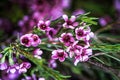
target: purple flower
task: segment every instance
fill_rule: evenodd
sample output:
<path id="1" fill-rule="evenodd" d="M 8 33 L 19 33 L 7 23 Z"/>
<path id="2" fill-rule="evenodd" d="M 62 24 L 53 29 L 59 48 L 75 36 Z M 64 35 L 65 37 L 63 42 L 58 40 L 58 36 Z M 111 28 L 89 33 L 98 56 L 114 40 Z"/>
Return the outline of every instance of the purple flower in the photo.
<path id="1" fill-rule="evenodd" d="M 31 66 L 32 65 L 28 62 L 24 62 L 20 64 L 19 69 L 19 73 L 23 73 L 27 72 L 27 68 L 28 70 Z"/>
<path id="2" fill-rule="evenodd" d="M 4 61 L 4 63 L 0 63 L 0 70 L 4 70 L 7 69 L 7 65 Z"/>
<path id="3" fill-rule="evenodd" d="M 64 15 L 62 16 L 65 22 L 63 25 L 63 27 L 74 29 L 77 25 L 78 27 L 78 22 L 75 22 L 76 18 L 75 16 L 71 16 L 71 18 L 69 20 L 67 15 Z"/>
<path id="4" fill-rule="evenodd" d="M 53 40 L 54 37 L 57 32 L 54 28 L 49 28 L 46 32 L 47 37 L 48 35 L 49 40 Z"/>
<path id="5" fill-rule="evenodd" d="M 16 72 L 17 72 L 17 71 L 19 68 L 18 64 L 13 64 L 15 65 L 10 65 L 8 69 L 7 70 L 7 74 L 9 72 L 13 74 Z"/>
<path id="6" fill-rule="evenodd" d="M 70 33 L 62 33 L 60 39 L 59 37 L 60 42 L 64 43 L 67 47 L 68 46 L 72 45 L 73 41 L 74 43 L 74 38 L 72 34 Z"/>
<path id="7" fill-rule="evenodd" d="M 107 16 L 102 17 L 99 19 L 99 23 L 101 26 L 105 26 L 112 21 L 111 17 L 107 15 Z"/>
<path id="8" fill-rule="evenodd" d="M 59 59 L 60 62 L 64 62 L 62 61 L 66 60 L 64 59 L 68 57 L 67 53 L 63 50 L 61 49 L 56 50 L 52 51 L 52 57 L 51 55 L 52 59 Z"/>
<path id="9" fill-rule="evenodd" d="M 45 21 L 40 20 L 38 24 L 38 28 L 42 30 L 43 31 L 47 31 L 49 29 L 50 21 L 49 20 L 44 22 Z"/>
<path id="10" fill-rule="evenodd" d="M 42 49 L 41 51 L 38 47 L 37 49 L 35 49 L 33 53 L 34 57 L 39 58 L 37 59 L 41 59 L 41 56 L 43 52 L 42 53 Z"/>
<path id="11" fill-rule="evenodd" d="M 49 62 L 48 66 L 51 68 L 56 68 L 57 66 L 57 64 L 55 60 L 53 59 L 52 58 Z"/>
<path id="12" fill-rule="evenodd" d="M 38 46 L 41 42 L 41 40 L 38 35 L 34 34 L 31 35 L 32 40 L 31 45 L 34 47 Z"/>
<path id="13" fill-rule="evenodd" d="M 92 49 L 83 48 L 82 53 L 80 55 L 76 55 L 75 58 L 74 65 L 76 66 L 78 62 L 84 62 L 88 60 L 90 55 L 92 55 Z"/>
<path id="14" fill-rule="evenodd" d="M 90 33 L 90 29 L 84 29 L 84 27 L 78 27 L 80 28 L 76 28 L 75 31 L 76 35 L 76 39 L 80 40 L 80 39 L 88 37 L 88 38 L 90 37 L 86 35 Z"/>
<path id="15" fill-rule="evenodd" d="M 20 43 L 25 46 L 28 47 L 32 46 L 31 45 L 32 39 L 30 36 L 33 34 L 26 34 L 20 37 Z"/>

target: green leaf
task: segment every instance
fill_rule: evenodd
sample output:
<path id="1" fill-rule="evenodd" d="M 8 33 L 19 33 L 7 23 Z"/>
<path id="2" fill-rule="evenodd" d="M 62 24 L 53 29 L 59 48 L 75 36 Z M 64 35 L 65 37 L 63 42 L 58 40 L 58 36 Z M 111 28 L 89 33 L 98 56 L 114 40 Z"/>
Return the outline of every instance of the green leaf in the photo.
<path id="1" fill-rule="evenodd" d="M 103 64 L 105 64 L 102 60 L 96 57 L 92 57 Z"/>
<path id="2" fill-rule="evenodd" d="M 98 50 L 105 53 L 116 53 L 120 52 L 120 44 L 115 44 L 113 45 L 109 44 L 105 44 L 93 43 L 91 47 L 93 50 Z"/>
<path id="3" fill-rule="evenodd" d="M 67 76 L 65 76 L 59 73 L 59 72 L 48 67 L 43 64 L 44 62 L 43 61 L 45 60 L 42 59 L 40 60 L 36 58 L 31 54 L 23 50 L 22 50 L 19 48 L 14 44 L 11 45 L 21 54 L 32 62 L 37 65 L 40 70 L 42 69 L 52 77 L 56 80 L 64 80 L 64 79 L 69 77 Z"/>
<path id="4" fill-rule="evenodd" d="M 117 58 L 113 56 L 108 54 L 104 54 L 104 55 L 113 59 L 119 62 L 120 62 L 120 59 Z"/>

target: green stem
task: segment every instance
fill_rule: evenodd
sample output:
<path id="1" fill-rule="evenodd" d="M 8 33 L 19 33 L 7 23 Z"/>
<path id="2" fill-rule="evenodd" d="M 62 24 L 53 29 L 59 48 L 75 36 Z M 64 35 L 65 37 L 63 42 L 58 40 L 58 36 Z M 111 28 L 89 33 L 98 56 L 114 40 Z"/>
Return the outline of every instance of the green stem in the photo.
<path id="1" fill-rule="evenodd" d="M 34 57 L 34 56 L 27 52 L 23 50 L 22 50 L 14 44 L 12 44 L 12 45 L 18 52 L 31 61 L 35 64 L 39 66 L 38 68 L 40 69 L 43 68 L 44 70 L 45 71 L 46 71 L 53 77 L 57 80 L 65 80 L 59 76 L 55 73 L 54 73 L 52 69 L 47 67 L 48 66 L 43 65 L 43 60 L 42 59 L 40 60 Z"/>

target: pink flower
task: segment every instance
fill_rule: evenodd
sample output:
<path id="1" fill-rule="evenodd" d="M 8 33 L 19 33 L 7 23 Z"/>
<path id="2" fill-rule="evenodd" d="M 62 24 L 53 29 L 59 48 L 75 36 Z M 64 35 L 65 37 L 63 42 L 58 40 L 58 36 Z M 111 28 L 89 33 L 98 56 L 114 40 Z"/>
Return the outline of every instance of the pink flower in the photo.
<path id="1" fill-rule="evenodd" d="M 68 47 L 67 50 L 67 51 L 69 54 L 70 58 L 71 58 L 75 55 L 80 55 L 82 52 L 83 47 L 76 44 L 72 44 L 74 45 Z"/>
<path id="2" fill-rule="evenodd" d="M 21 37 L 20 38 L 20 43 L 25 46 L 28 47 L 30 47 L 32 45 L 34 47 L 38 46 L 41 42 L 41 40 L 38 35 L 34 34 L 26 34 Z"/>
<path id="3" fill-rule="evenodd" d="M 49 28 L 46 32 L 47 37 L 48 35 L 49 40 L 53 40 L 54 37 L 57 32 L 54 28 Z"/>
<path id="4" fill-rule="evenodd" d="M 27 68 L 28 70 L 31 66 L 32 65 L 28 62 L 24 62 L 20 64 L 19 69 L 19 73 L 23 73 L 27 72 Z"/>
<path id="5" fill-rule="evenodd" d="M 68 57 L 67 53 L 63 50 L 61 49 L 56 50 L 52 51 L 52 57 L 51 55 L 52 59 L 59 59 L 60 62 L 64 62 L 62 61 L 66 60 L 64 59 Z"/>
<path id="6" fill-rule="evenodd" d="M 90 37 L 86 35 L 90 33 L 89 27 L 88 29 L 84 29 L 84 27 L 78 27 L 80 28 L 76 28 L 75 31 L 76 35 L 76 39 L 80 40 L 81 38 Z"/>
<path id="7" fill-rule="evenodd" d="M 79 55 L 76 55 L 75 58 L 74 65 L 76 66 L 78 62 L 84 62 L 88 60 L 90 55 L 92 55 L 92 49 L 89 49 L 85 48 L 81 51 L 83 52 Z"/>
<path id="8" fill-rule="evenodd" d="M 67 47 L 68 46 L 72 45 L 73 41 L 74 43 L 74 38 L 72 34 L 70 33 L 62 33 L 60 39 L 59 37 L 60 42 L 64 43 Z"/>
<path id="9" fill-rule="evenodd" d="M 49 20 L 44 22 L 45 21 L 40 20 L 38 24 L 38 28 L 42 30 L 43 31 L 45 31 L 49 29 L 49 26 L 51 22 Z"/>
<path id="10" fill-rule="evenodd" d="M 33 34 L 26 34 L 20 37 L 20 43 L 25 46 L 28 47 L 32 46 L 31 45 L 31 42 L 32 40 L 30 36 Z"/>
<path id="11" fill-rule="evenodd" d="M 41 51 L 39 48 L 35 49 L 33 53 L 35 55 L 33 56 L 39 59 L 41 59 L 41 56 L 43 52 L 42 53 L 42 49 Z"/>
<path id="12" fill-rule="evenodd" d="M 65 24 L 64 22 L 63 27 L 74 29 L 77 25 L 78 27 L 78 22 L 75 22 L 76 18 L 75 16 L 71 16 L 71 18 L 69 20 L 67 15 L 64 15 L 62 16 L 65 21 Z"/>
<path id="13" fill-rule="evenodd" d="M 34 47 L 38 46 L 41 42 L 41 40 L 38 35 L 34 34 L 31 35 L 32 40 L 31 45 Z"/>

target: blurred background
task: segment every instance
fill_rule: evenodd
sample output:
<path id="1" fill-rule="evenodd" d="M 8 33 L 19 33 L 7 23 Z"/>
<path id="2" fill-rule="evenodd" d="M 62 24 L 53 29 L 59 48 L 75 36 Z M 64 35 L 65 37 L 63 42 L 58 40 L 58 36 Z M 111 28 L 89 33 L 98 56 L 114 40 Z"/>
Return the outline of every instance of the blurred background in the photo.
<path id="1" fill-rule="evenodd" d="M 0 48 L 4 48 L 6 44 L 11 42 L 19 35 L 21 35 L 29 32 L 33 27 L 37 25 L 38 21 L 41 19 L 49 19 L 54 20 L 58 18 L 62 15 L 64 14 L 73 15 L 83 14 L 89 12 L 90 12 L 89 16 L 92 16 L 100 19 L 97 20 L 98 24 L 99 25 L 93 26 L 91 27 L 93 32 L 97 32 L 98 33 L 100 29 L 109 29 L 109 31 L 107 31 L 99 36 L 100 38 L 105 40 L 106 39 L 108 43 L 109 42 L 113 44 L 115 43 L 119 43 L 120 41 L 120 0 L 0 0 L 0 45 L 1 47 Z M 68 70 L 67 70 L 63 68 L 66 74 L 68 73 L 72 75 L 72 77 L 68 80 L 116 80 L 115 78 L 108 73 L 105 72 L 97 68 L 93 68 L 95 67 L 88 69 L 88 67 L 86 66 L 80 65 L 76 67 L 68 67 Z M 110 38 L 106 38 L 106 37 L 110 36 L 112 37 Z M 66 66 L 69 66 L 71 64 L 66 64 Z M 117 39 L 113 40 L 114 36 Z M 61 72 L 65 73 L 62 71 L 61 71 Z M 110 30 L 109 28 L 110 26 Z"/>
<path id="2" fill-rule="evenodd" d="M 120 16 L 120 0 L 0 0 L 0 41 L 5 41 L 9 38 L 14 35 L 16 36 L 17 33 L 21 34 L 25 34 L 26 33 L 30 31 L 28 30 L 31 30 L 33 26 L 35 26 L 40 19 L 52 19 L 52 20 L 56 19 L 62 15 L 66 13 L 71 15 L 72 14 L 76 15 L 77 14 L 81 14 L 89 12 L 91 12 L 92 13 L 88 16 L 93 16 L 99 18 L 97 27 L 95 27 L 95 30 L 102 27 L 107 26 L 105 25 L 113 23 L 114 25 L 117 25 L 113 27 L 117 28 L 117 34 L 120 30 L 118 30 L 119 29 L 119 25 L 115 24 L 114 23 L 119 22 Z"/>

